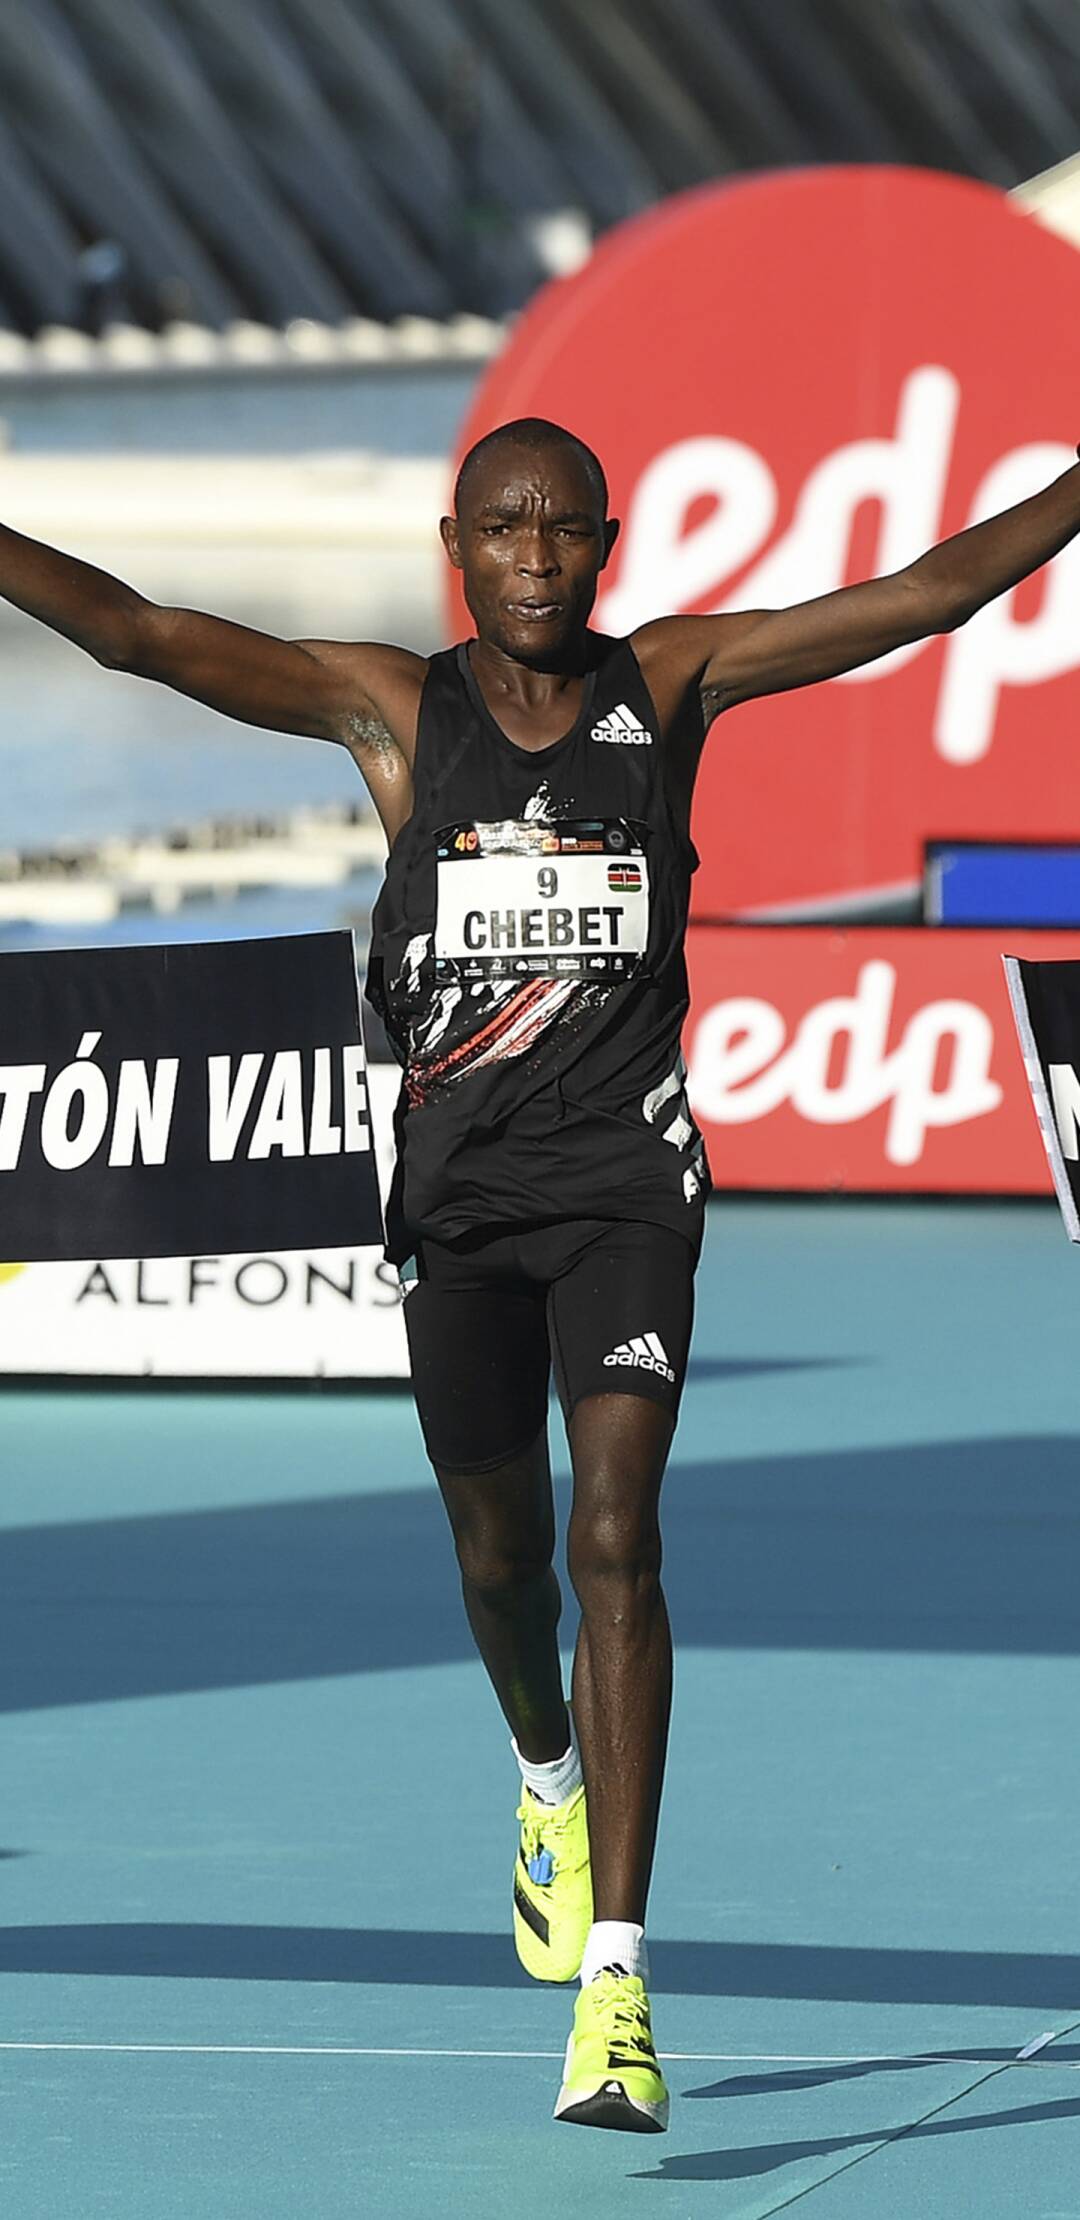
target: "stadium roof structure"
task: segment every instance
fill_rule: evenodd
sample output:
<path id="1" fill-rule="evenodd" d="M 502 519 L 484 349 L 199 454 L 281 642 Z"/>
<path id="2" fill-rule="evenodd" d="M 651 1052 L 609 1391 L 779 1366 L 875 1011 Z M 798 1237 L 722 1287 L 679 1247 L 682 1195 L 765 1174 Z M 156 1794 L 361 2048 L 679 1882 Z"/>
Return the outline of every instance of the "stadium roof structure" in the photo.
<path id="1" fill-rule="evenodd" d="M 1080 10 L 1068 0 L 790 0 L 223 0 L 5 0 L 0 10 L 0 327 L 25 336 L 43 328 L 243 331 L 252 356 L 265 329 L 349 329 L 404 319 L 445 326 L 458 313 L 500 320 L 606 227 L 668 193 L 735 171 L 825 161 L 893 160 L 961 171 L 1008 187 L 1074 154 L 1080 100 Z"/>

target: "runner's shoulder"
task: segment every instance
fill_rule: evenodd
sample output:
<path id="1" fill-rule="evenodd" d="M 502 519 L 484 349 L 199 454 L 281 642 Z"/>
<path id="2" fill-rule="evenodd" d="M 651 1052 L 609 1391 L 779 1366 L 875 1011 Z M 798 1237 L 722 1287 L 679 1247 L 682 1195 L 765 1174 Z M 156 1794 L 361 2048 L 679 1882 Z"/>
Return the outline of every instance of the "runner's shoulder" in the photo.
<path id="1" fill-rule="evenodd" d="M 639 627 L 630 636 L 630 643 L 666 727 L 688 698 L 699 692 L 707 717 L 715 715 L 723 702 L 711 699 L 714 689 L 705 686 L 706 672 L 716 653 L 719 617 L 675 615 L 655 619 Z"/>
<path id="2" fill-rule="evenodd" d="M 699 682 L 716 651 L 717 639 L 722 632 L 723 619 L 716 615 L 693 615 L 679 614 L 660 617 L 638 627 L 630 636 L 631 644 L 643 671 L 652 665 L 686 685 Z"/>
<path id="3" fill-rule="evenodd" d="M 332 685 L 341 737 L 351 744 L 363 740 L 365 728 L 377 725 L 389 732 L 398 744 L 410 751 L 414 743 L 420 697 L 429 667 L 428 658 L 391 643 L 307 639 L 300 643 L 326 673 Z"/>
<path id="4" fill-rule="evenodd" d="M 346 685 L 351 678 L 358 693 L 373 699 L 376 691 L 401 689 L 415 692 L 422 688 L 429 666 L 429 659 L 401 646 L 383 642 L 330 640 L 308 638 L 297 643 L 324 668 L 335 673 Z"/>

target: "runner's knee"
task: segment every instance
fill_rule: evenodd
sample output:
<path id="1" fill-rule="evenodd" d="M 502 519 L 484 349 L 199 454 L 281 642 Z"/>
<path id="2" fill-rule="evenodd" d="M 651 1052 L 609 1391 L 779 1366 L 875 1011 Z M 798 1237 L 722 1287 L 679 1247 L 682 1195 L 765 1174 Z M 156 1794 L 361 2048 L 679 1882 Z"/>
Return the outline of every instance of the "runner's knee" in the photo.
<path id="1" fill-rule="evenodd" d="M 543 1578 L 551 1568 L 552 1555 L 524 1549 L 515 1551 L 470 1541 L 458 1544 L 458 1560 L 463 1580 L 486 1600 L 494 1602 L 501 1597 L 511 1597 Z"/>
<path id="2" fill-rule="evenodd" d="M 554 1527 L 545 1520 L 523 1524 L 483 1512 L 470 1517 L 467 1513 L 456 1516 L 453 1522 L 455 1547 L 462 1578 L 474 1590 L 490 1601 L 515 1594 L 542 1578 L 551 1568 L 554 1549 Z"/>
<path id="3" fill-rule="evenodd" d="M 634 1602 L 649 1602 L 659 1590 L 662 1554 L 659 1524 L 652 1508 L 636 1512 L 633 1507 L 609 1502 L 590 1506 L 576 1506 L 570 1522 L 567 1541 L 568 1566 L 573 1587 L 586 1617 L 593 1608 L 622 1610 Z"/>

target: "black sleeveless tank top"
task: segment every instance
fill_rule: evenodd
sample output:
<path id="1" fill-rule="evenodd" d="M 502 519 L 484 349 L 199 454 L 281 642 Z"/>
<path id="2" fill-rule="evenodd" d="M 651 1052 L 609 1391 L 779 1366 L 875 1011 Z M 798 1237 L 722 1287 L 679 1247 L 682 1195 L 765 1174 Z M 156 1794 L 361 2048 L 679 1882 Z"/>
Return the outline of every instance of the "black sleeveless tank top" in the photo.
<path id="1" fill-rule="evenodd" d="M 689 1000 L 683 946 L 696 853 L 672 796 L 669 750 L 701 742 L 701 711 L 694 694 L 683 713 L 697 727 L 663 742 L 653 702 L 629 642 L 590 635 L 593 657 L 576 722 L 563 738 L 540 751 L 524 751 L 503 733 L 483 701 L 464 644 L 432 657 L 420 704 L 412 815 L 396 839 L 373 916 L 367 992 L 405 1069 L 397 1117 L 398 1163 L 387 1211 L 387 1254 L 403 1263 L 421 1237 L 446 1240 L 467 1232 L 587 1217 L 633 1218 L 671 1226 L 697 1241 L 710 1180 L 703 1145 L 687 1104 L 679 1036 Z"/>

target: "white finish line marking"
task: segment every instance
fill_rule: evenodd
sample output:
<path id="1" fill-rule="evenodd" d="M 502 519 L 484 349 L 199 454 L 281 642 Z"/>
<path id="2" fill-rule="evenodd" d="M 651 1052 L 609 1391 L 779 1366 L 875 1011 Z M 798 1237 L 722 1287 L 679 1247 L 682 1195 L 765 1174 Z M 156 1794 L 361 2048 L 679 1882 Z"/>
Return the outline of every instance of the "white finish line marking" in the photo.
<path id="1" fill-rule="evenodd" d="M 0 2052 L 200 2056 L 392 2058 L 430 2058 L 562 2062 L 564 2051 L 515 2050 L 369 2046 L 138 2043 L 0 2039 Z M 832 2054 L 790 2054 L 658 2053 L 666 2062 L 740 2065 L 823 2066 L 901 2066 L 990 2063 L 986 2053 Z M 1031 2056 L 1031 2046 L 1001 2063 L 1069 2070 L 1080 2070 L 1080 2061 Z M 1040 2048 L 1058 2038 L 1047 2036 L 1039 2039 Z"/>

